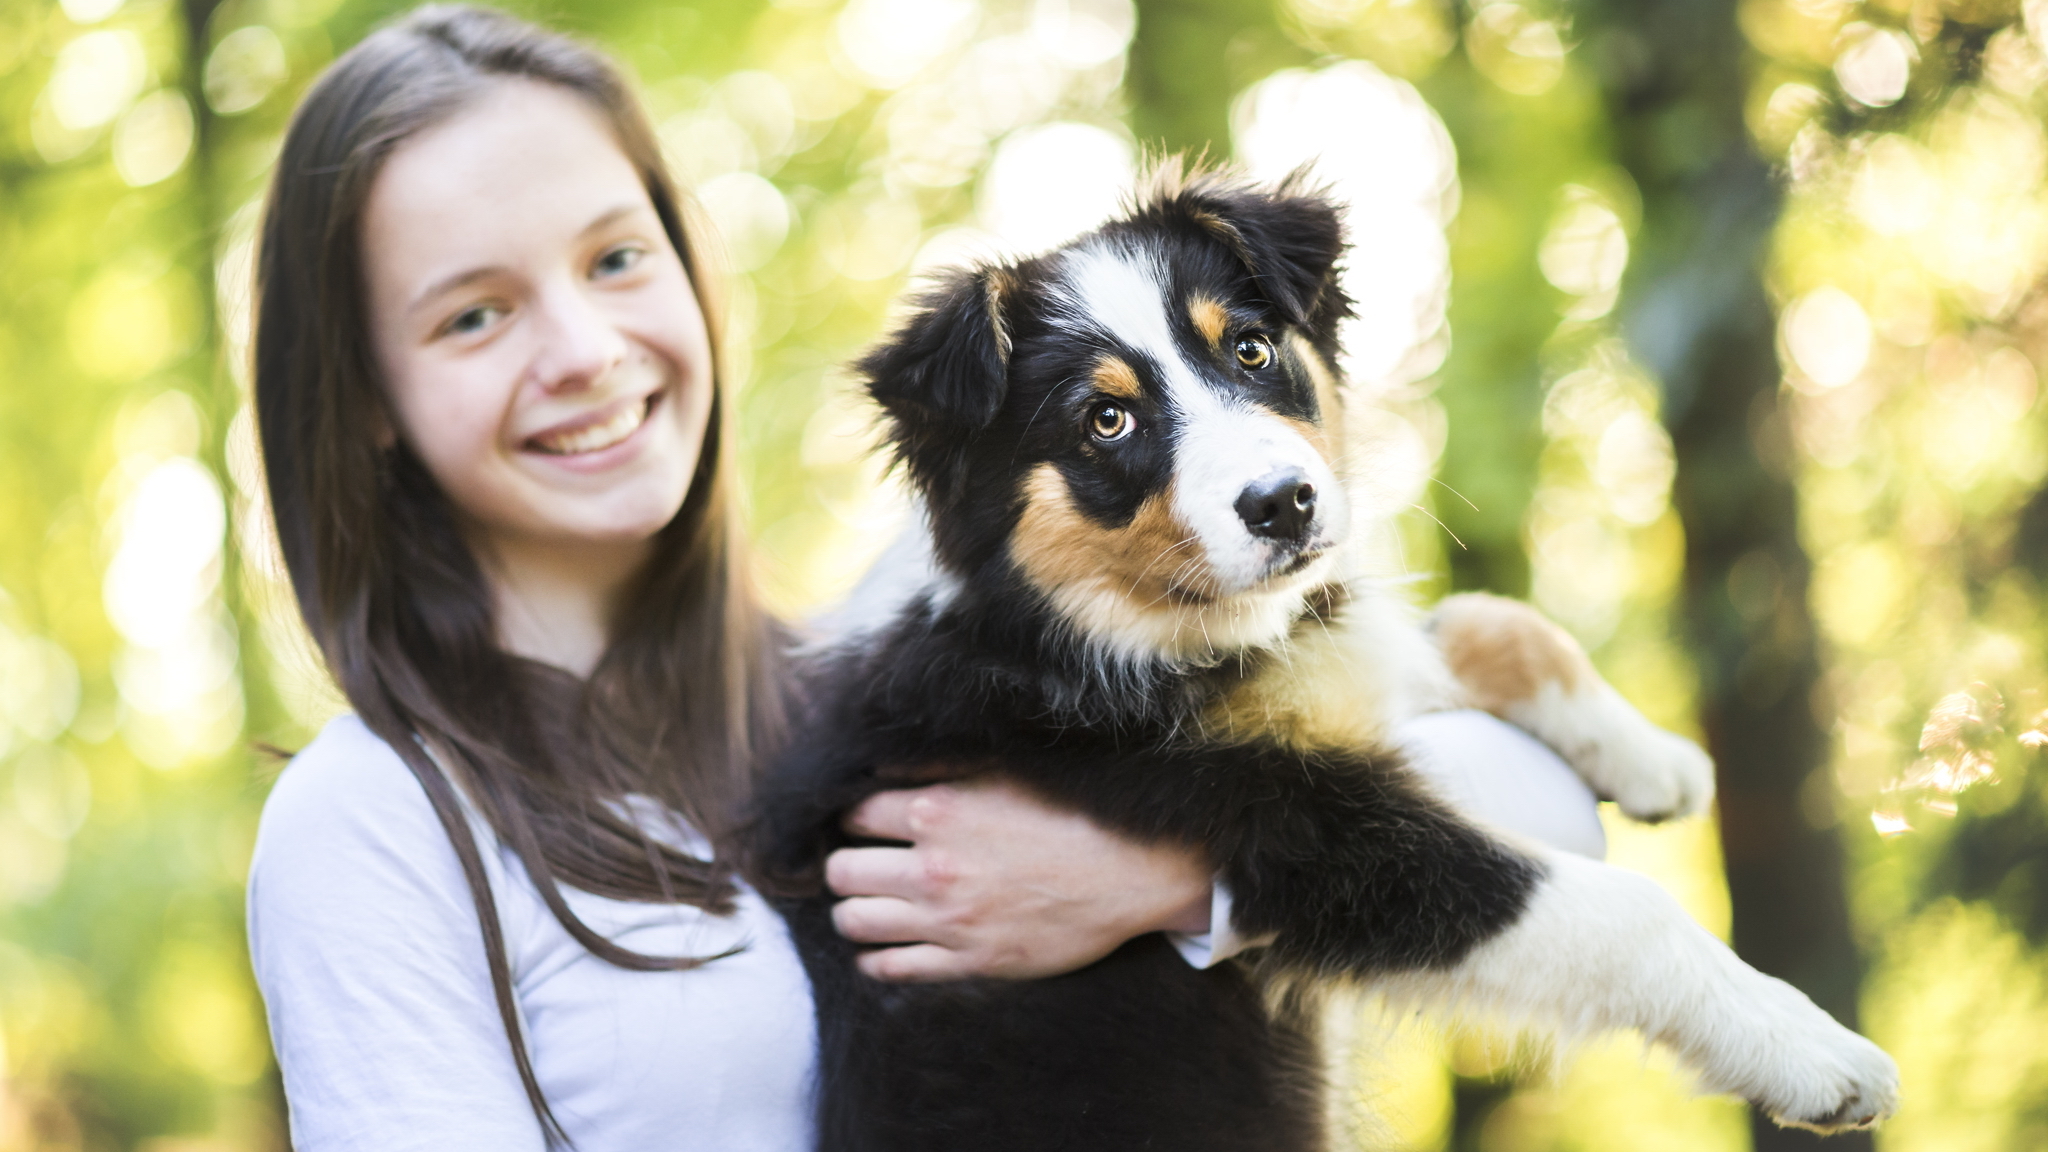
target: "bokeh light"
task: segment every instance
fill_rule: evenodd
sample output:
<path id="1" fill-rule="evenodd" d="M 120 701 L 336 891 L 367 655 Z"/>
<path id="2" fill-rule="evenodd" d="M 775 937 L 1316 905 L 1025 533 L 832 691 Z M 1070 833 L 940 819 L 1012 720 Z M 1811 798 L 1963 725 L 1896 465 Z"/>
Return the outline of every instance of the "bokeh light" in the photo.
<path id="1" fill-rule="evenodd" d="M 142 187 L 159 182 L 175 174 L 184 164 L 193 144 L 194 122 L 190 106 L 181 93 L 160 89 L 139 101 L 120 118 L 112 136 L 112 155 L 115 168 L 124 182 L 133 187 Z"/>
<path id="2" fill-rule="evenodd" d="M 1911 38 L 1898 31 L 1856 22 L 1845 27 L 1841 34 L 1844 45 L 1834 61 L 1834 73 L 1843 91 L 1852 99 L 1868 107 L 1884 107 L 1896 103 L 1905 93 L 1918 50 Z"/>
<path id="3" fill-rule="evenodd" d="M 1134 149 L 1126 139 L 1102 128 L 1080 123 L 1060 122 L 1023 128 L 1005 137 L 997 147 L 981 185 L 978 219 L 1004 250 L 1021 255 L 1044 251 L 1103 221 L 1130 191 L 1135 173 Z"/>
<path id="4" fill-rule="evenodd" d="M 1370 392 L 1426 377 L 1441 363 L 1449 278 L 1449 253 L 1443 230 L 1459 207 L 1456 156 L 1447 130 L 1411 84 L 1385 75 L 1364 61 L 1347 61 L 1316 71 L 1284 70 L 1249 88 L 1233 105 L 1233 135 L 1236 151 L 1253 176 L 1274 181 L 1303 166 L 1344 205 L 1352 249 L 1342 282 L 1358 313 L 1343 330 L 1347 375 Z"/>
<path id="5" fill-rule="evenodd" d="M 213 110 L 223 115 L 235 115 L 249 111 L 261 103 L 288 76 L 288 64 L 283 45 L 274 31 L 263 24 L 252 24 L 234 30 L 222 38 L 207 58 L 203 75 L 203 86 L 207 101 Z"/>
<path id="6" fill-rule="evenodd" d="M 1805 294 L 1787 308 L 1782 322 L 1784 341 L 1791 358 L 1813 390 L 1835 389 L 1854 380 L 1866 365 L 1871 349 L 1872 330 L 1866 313 L 1853 297 L 1833 286 L 1823 286 Z"/>

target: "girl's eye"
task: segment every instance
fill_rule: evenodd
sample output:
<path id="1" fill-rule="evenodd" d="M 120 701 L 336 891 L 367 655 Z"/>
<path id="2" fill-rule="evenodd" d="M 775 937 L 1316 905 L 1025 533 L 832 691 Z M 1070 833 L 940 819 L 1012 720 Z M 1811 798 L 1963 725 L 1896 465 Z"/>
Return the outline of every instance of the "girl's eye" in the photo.
<path id="1" fill-rule="evenodd" d="M 444 334 L 453 335 L 471 334 L 489 326 L 501 313 L 502 309 L 495 305 L 476 305 L 459 312 L 447 322 L 443 329 Z"/>
<path id="2" fill-rule="evenodd" d="M 630 269 L 637 264 L 646 253 L 645 249 L 637 245 L 624 245 L 606 252 L 597 259 L 593 269 L 594 275 L 601 276 L 617 275 Z"/>
<path id="3" fill-rule="evenodd" d="M 1235 346 L 1235 353 L 1240 365 L 1249 370 L 1255 371 L 1266 367 L 1273 362 L 1273 347 L 1264 335 L 1250 334 L 1239 339 Z"/>
<path id="4" fill-rule="evenodd" d="M 1088 422 L 1089 433 L 1096 439 L 1103 442 L 1114 442 L 1127 436 L 1135 425 L 1134 419 L 1125 408 L 1113 402 L 1105 402 L 1092 409 Z"/>

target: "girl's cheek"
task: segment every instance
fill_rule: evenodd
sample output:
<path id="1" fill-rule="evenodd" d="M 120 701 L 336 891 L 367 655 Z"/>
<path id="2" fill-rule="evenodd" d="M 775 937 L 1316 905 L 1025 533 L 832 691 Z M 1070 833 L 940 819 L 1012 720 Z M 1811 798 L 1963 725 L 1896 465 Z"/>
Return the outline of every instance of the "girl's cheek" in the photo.
<path id="1" fill-rule="evenodd" d="M 423 388 L 401 407 L 411 426 L 412 438 L 419 452 L 435 471 L 474 467 L 502 450 L 516 449 L 501 403 L 477 388 L 457 386 L 459 381 L 435 381 L 441 386 Z"/>

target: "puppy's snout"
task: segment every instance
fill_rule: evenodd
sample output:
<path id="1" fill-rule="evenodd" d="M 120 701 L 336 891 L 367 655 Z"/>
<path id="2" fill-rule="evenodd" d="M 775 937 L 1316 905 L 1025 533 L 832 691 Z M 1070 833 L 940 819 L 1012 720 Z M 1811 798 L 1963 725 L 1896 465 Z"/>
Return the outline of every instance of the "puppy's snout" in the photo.
<path id="1" fill-rule="evenodd" d="M 1317 492 L 1303 471 L 1297 468 L 1284 468 L 1276 470 L 1248 484 L 1236 501 L 1235 509 L 1252 535 L 1297 544 L 1304 541 L 1314 517 Z"/>

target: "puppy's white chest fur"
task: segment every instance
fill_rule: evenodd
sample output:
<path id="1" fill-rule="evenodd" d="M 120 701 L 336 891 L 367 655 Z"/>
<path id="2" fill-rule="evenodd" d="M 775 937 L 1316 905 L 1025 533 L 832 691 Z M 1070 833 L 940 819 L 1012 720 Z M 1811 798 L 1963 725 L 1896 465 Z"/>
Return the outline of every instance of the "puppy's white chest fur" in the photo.
<path id="1" fill-rule="evenodd" d="M 1211 734 L 1223 738 L 1270 738 L 1295 747 L 1369 748 L 1387 745 L 1396 726 L 1419 714 L 1462 706 L 1466 696 L 1412 609 L 1381 586 L 1355 584 L 1348 601 L 1326 619 L 1313 613 L 1269 651 L 1260 672 L 1217 702 L 1204 719 Z"/>

